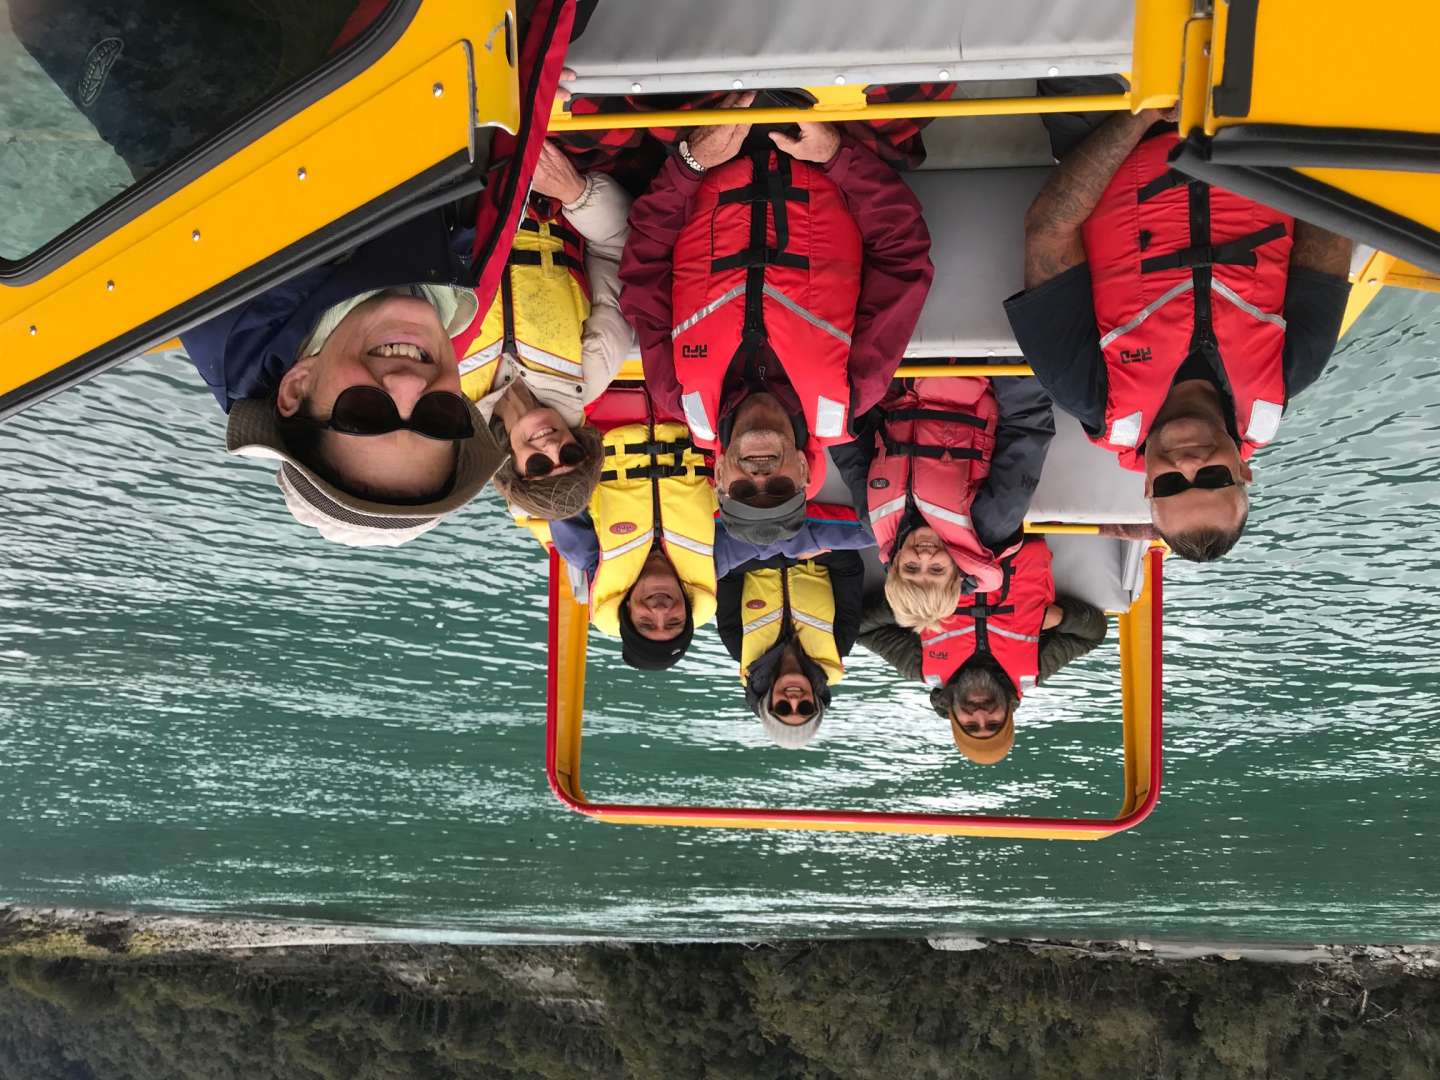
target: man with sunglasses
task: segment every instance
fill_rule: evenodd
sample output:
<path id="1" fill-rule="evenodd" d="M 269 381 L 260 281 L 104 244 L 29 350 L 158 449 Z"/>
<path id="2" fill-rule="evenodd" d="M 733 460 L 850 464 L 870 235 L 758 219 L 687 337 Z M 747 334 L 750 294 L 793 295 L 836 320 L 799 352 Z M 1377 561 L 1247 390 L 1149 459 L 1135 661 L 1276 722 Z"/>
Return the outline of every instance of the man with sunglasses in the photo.
<path id="1" fill-rule="evenodd" d="M 454 338 L 476 321 L 480 298 L 493 296 L 523 211 L 546 128 L 530 119 L 549 114 L 573 20 L 574 0 L 537 0 L 523 26 L 517 66 L 522 78 L 520 134 L 494 136 L 492 178 L 473 206 L 449 205 L 423 212 L 325 264 L 303 271 L 181 335 L 182 343 L 228 418 L 227 451 L 278 462 L 277 480 L 291 515 L 333 541 L 356 546 L 395 546 L 419 536 L 473 499 L 506 457 L 462 389 Z"/>
<path id="2" fill-rule="evenodd" d="M 229 416 L 226 445 L 229 453 L 280 462 L 276 478 L 292 515 L 333 541 L 355 546 L 396 546 L 426 532 L 478 494 L 504 456 L 461 389 L 458 365 L 451 338 L 473 320 L 478 305 L 471 287 L 432 283 L 465 280 L 464 260 L 450 249 L 451 224 L 436 212 L 411 222 L 360 248 L 347 260 L 303 273 L 249 302 L 182 335 L 186 351 Z"/>
<path id="3" fill-rule="evenodd" d="M 1134 114 L 1053 114 L 1044 118 L 1059 165 L 1026 215 L 1025 290 L 1006 301 L 1007 314 L 1026 358 L 1057 404 L 1078 417 L 1092 441 L 1115 452 L 1123 466 L 1145 473 L 1153 523 L 1176 554 L 1197 562 L 1220 558 L 1239 540 L 1248 516 L 1249 457 L 1274 438 L 1286 404 L 1320 377 L 1335 346 L 1348 296 L 1349 241 L 1217 187 L 1190 179 L 1168 168 L 1168 158 L 1178 142 L 1175 125 L 1154 109 Z M 1113 92 L 1108 79 L 1068 79 L 1042 83 L 1041 93 Z"/>
<path id="4" fill-rule="evenodd" d="M 684 414 L 696 444 L 716 451 L 716 482 L 724 527 L 735 537 L 760 543 L 796 533 L 806 517 L 805 506 L 825 482 L 825 448 L 851 441 L 854 421 L 882 398 L 918 320 L 933 275 L 928 236 L 918 201 L 893 168 L 828 124 L 801 122 L 798 137 L 741 123 L 692 131 L 631 211 L 631 232 L 621 264 L 621 305 L 639 337 L 647 384 L 665 407 Z M 721 105 L 742 110 L 753 102 L 752 94 L 732 94 Z"/>

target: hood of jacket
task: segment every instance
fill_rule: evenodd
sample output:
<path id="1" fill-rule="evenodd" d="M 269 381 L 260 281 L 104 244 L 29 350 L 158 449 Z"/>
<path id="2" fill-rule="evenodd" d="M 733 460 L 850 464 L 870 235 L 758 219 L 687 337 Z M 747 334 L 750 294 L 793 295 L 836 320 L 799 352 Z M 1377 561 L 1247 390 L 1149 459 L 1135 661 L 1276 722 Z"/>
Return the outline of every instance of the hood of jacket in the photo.
<path id="1" fill-rule="evenodd" d="M 224 411 L 229 412 L 233 401 L 268 397 L 297 359 L 301 348 L 327 309 L 361 293 L 415 283 L 472 284 L 467 260 L 454 248 L 468 249 L 468 241 L 458 244 L 442 210 L 432 211 L 402 224 L 363 245 L 342 258 L 301 273 L 181 335 L 186 352 Z"/>

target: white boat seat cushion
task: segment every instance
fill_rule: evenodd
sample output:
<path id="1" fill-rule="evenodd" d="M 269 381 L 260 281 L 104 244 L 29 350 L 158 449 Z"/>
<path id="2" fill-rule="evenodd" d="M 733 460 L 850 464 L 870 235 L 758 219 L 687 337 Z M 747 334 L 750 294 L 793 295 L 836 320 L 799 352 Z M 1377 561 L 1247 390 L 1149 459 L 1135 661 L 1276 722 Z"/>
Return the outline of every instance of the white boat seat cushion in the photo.
<path id="1" fill-rule="evenodd" d="M 1128 610 L 1143 588 L 1144 558 L 1148 543 L 1089 535 L 1049 535 L 1047 539 L 1053 555 L 1052 568 L 1057 594 L 1069 595 L 1088 602 L 1107 612 L 1122 612 Z"/>
<path id="2" fill-rule="evenodd" d="M 1144 495 L 1143 474 L 1121 468 L 1114 454 L 1090 442 L 1078 421 L 1058 408 L 1055 412 L 1056 435 L 1050 446 L 1038 486 L 1033 496 L 1027 517 L 1030 521 L 1105 524 L 1141 524 L 1150 522 L 1150 510 Z"/>

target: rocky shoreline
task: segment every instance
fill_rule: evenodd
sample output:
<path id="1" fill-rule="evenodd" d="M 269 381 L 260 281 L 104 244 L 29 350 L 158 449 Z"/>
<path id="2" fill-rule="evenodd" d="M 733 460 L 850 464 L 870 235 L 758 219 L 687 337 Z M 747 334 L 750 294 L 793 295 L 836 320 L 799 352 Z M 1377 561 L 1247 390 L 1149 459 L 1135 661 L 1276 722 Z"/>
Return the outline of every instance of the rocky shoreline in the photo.
<path id="1" fill-rule="evenodd" d="M 257 950 L 306 950 L 344 947 L 395 948 L 409 951 L 484 948 L 573 949 L 587 947 L 628 947 L 626 942 L 606 940 L 507 939 L 476 946 L 465 933 L 450 942 L 443 933 L 333 924 L 8 906 L 0 905 L 0 954 L 58 958 L 151 957 L 167 954 L 243 954 Z M 932 950 L 966 952 L 1000 947 L 1021 949 L 1036 955 L 1067 955 L 1098 961 L 1125 961 L 1148 964 L 1218 961 L 1313 965 L 1322 968 L 1384 972 L 1424 978 L 1440 978 L 1440 944 L 1314 944 L 1132 939 L 1106 940 L 947 935 L 924 939 Z M 757 941 L 734 947 L 773 947 L 783 942 Z"/>
<path id="2" fill-rule="evenodd" d="M 39 1080 L 264 1080 L 462 1080 L 590 1080 L 868 1080 L 873 1077 L 1045 1080 L 1123 1076 L 1159 1080 L 1426 1078 L 1440 1075 L 1440 947 L 1429 945 L 1269 945 L 1163 941 L 1094 941 L 950 936 L 927 939 L 653 943 L 606 941 L 464 944 L 429 931 L 12 907 L 0 909 L 0 1076 Z"/>

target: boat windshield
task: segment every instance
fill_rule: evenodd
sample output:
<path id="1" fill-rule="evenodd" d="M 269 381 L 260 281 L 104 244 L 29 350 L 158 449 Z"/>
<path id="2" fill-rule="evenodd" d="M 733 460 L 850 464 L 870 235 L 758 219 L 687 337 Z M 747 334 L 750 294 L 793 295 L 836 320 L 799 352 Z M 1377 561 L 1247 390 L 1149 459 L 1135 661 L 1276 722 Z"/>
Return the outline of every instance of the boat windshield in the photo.
<path id="1" fill-rule="evenodd" d="M 128 0 L 124 5 L 87 0 L 0 0 L 0 167 L 6 212 L 0 216 L 0 263 L 24 260 L 155 172 L 173 164 L 323 62 L 354 9 L 356 0 L 319 0 L 298 4 L 283 0 Z"/>

